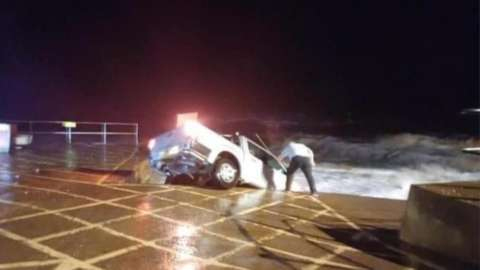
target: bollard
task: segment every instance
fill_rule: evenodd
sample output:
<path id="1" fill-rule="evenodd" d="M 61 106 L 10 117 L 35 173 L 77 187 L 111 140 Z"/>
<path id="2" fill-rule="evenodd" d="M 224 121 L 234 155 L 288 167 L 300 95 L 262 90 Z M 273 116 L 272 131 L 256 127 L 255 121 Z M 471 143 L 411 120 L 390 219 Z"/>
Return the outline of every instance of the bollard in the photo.
<path id="1" fill-rule="evenodd" d="M 0 153 L 7 153 L 10 151 L 11 133 L 11 125 L 9 124 L 0 123 Z"/>

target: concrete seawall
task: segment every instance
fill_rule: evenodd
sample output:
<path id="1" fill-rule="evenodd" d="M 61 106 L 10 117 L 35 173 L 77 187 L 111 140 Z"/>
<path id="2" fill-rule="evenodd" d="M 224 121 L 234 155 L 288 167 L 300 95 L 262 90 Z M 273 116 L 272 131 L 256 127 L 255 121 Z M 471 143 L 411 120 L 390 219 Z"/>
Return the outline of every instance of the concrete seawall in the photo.
<path id="1" fill-rule="evenodd" d="M 408 200 L 406 212 L 403 222 L 400 236 L 401 240 L 406 242 L 411 245 L 437 252 L 446 256 L 454 257 L 460 260 L 468 263 L 479 264 L 480 256 L 480 252 L 479 248 L 480 242 L 480 181 L 475 181 L 471 182 L 463 182 L 439 184 L 419 185 L 415 185 L 411 187 Z"/>

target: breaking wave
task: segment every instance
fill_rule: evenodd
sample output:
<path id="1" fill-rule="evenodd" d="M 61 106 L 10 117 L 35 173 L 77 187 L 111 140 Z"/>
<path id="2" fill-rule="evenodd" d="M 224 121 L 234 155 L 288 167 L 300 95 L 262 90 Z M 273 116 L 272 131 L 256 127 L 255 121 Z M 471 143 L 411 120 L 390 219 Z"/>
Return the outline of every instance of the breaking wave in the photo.
<path id="1" fill-rule="evenodd" d="M 314 169 L 317 189 L 322 192 L 342 193 L 396 199 L 407 199 L 410 184 L 475 180 L 480 180 L 480 156 L 463 153 L 462 148 L 480 145 L 478 139 L 463 140 L 411 134 L 400 134 L 382 137 L 372 140 L 344 139 L 328 136 L 296 135 L 288 139 L 305 143 L 314 150 L 317 165 Z M 291 187 L 298 191 L 307 191 L 308 187 L 302 173 L 297 173 L 295 177 L 298 178 Z"/>

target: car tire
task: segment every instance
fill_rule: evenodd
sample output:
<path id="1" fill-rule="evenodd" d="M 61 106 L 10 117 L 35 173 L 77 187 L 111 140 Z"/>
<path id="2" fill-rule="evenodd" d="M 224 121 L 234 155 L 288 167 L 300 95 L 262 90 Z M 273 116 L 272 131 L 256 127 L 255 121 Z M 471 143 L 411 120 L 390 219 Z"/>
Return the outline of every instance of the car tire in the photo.
<path id="1" fill-rule="evenodd" d="M 239 180 L 239 170 L 236 164 L 231 160 L 227 158 L 219 158 L 215 163 L 213 172 L 212 179 L 217 187 L 224 189 L 228 189 L 236 186 Z"/>

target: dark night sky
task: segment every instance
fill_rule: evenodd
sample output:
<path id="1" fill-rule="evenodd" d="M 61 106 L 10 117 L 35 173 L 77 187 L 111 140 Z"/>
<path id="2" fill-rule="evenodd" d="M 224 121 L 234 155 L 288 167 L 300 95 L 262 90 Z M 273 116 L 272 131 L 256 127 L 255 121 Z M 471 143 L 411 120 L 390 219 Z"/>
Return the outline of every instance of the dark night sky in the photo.
<path id="1" fill-rule="evenodd" d="M 341 121 L 349 112 L 357 121 L 391 118 L 393 123 L 410 123 L 426 129 L 458 129 L 459 110 L 469 107 L 479 107 L 478 1 L 345 1 L 220 1 L 216 2 L 150 1 L 9 1 L 18 3 L 0 8 L 0 118 L 15 119 L 61 119 L 131 121 L 149 122 L 172 118 L 175 113 L 183 111 L 198 111 L 205 115 L 228 117 L 246 113 L 265 113 L 276 115 L 299 112 L 319 121 L 330 119 Z"/>

